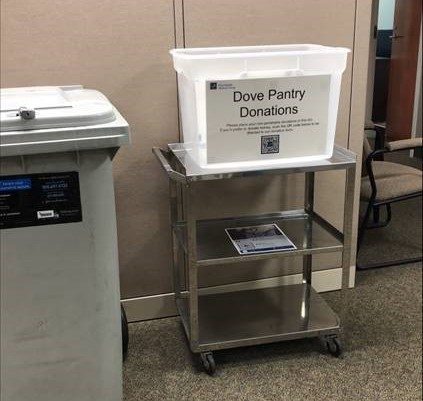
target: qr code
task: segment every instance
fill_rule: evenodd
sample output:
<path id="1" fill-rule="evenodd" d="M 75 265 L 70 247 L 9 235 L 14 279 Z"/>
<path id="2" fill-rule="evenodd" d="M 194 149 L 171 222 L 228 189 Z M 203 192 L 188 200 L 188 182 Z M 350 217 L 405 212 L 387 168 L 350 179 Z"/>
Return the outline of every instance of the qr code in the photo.
<path id="1" fill-rule="evenodd" d="M 268 154 L 279 153 L 279 135 L 268 135 L 266 136 L 262 136 L 261 139 L 261 154 Z"/>

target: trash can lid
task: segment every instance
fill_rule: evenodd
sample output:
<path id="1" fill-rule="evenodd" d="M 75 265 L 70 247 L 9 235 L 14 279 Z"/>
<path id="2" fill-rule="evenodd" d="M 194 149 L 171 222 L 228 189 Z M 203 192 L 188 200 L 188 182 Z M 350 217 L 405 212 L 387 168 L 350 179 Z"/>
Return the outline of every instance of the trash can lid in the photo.
<path id="1" fill-rule="evenodd" d="M 103 94 L 94 90 L 85 89 L 81 86 L 67 86 L 51 87 L 36 87 L 0 89 L 0 158 L 12 156 L 20 156 L 34 154 L 63 152 L 109 148 L 115 150 L 125 144 L 129 143 L 129 127 L 127 122 Z"/>
<path id="2" fill-rule="evenodd" d="M 50 86 L 30 87 L 1 89 L 0 108 L 0 131 L 18 131 L 27 130 L 87 126 L 112 122 L 116 119 L 114 108 L 105 96 L 98 91 L 85 89 L 81 86 L 64 86 L 60 87 Z"/>

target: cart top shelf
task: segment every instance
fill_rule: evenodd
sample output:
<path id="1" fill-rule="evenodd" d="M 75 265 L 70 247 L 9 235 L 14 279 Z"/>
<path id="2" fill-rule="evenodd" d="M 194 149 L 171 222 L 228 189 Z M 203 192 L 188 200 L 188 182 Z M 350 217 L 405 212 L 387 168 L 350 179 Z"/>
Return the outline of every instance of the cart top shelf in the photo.
<path id="1" fill-rule="evenodd" d="M 282 174 L 329 170 L 344 169 L 354 166 L 356 162 L 356 155 L 350 151 L 337 145 L 335 145 L 333 154 L 331 158 L 324 160 L 313 161 L 298 163 L 281 163 L 263 166 L 244 166 L 220 168 L 201 168 L 192 158 L 182 143 L 175 143 L 168 145 L 170 155 L 172 160 L 178 165 L 177 170 L 182 173 L 175 173 L 181 176 L 187 181 L 193 181 L 223 179 L 228 178 L 243 177 L 272 174 Z"/>

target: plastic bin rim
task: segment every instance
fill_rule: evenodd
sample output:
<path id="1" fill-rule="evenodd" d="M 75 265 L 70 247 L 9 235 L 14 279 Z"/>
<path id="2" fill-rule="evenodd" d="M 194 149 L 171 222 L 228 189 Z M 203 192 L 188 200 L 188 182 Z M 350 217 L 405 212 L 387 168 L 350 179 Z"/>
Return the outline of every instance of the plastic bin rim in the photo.
<path id="1" fill-rule="evenodd" d="M 208 59 L 254 57 L 271 57 L 283 55 L 287 56 L 294 55 L 326 54 L 333 53 L 343 54 L 350 53 L 350 49 L 343 47 L 333 47 L 320 45 L 306 44 L 297 44 L 295 45 L 276 45 L 254 46 L 217 47 L 187 48 L 180 48 L 172 49 L 168 52 L 175 58 L 186 59 Z M 302 47 L 302 46 L 310 48 L 306 50 L 289 50 L 290 47 L 295 48 Z M 266 53 L 267 49 L 272 51 Z M 197 54 L 192 54 L 196 52 L 200 52 Z M 276 50 L 280 48 L 280 52 Z M 245 49 L 245 53 L 241 51 Z M 237 52 L 230 52 L 233 50 Z M 203 52 L 210 52 L 208 53 L 201 53 Z"/>

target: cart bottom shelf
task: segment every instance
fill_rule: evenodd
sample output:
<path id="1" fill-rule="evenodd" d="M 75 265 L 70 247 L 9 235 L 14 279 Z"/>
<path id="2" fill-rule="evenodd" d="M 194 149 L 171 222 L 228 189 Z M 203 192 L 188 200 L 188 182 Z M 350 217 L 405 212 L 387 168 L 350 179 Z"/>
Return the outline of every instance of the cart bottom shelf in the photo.
<path id="1" fill-rule="evenodd" d="M 199 343 L 198 347 L 191 343 L 191 347 L 194 352 L 206 351 L 267 343 L 300 338 L 321 336 L 340 333 L 340 323 L 337 316 L 318 293 L 308 284 L 298 284 L 269 288 L 204 295 L 200 295 L 198 303 L 199 331 Z M 188 298 L 182 298 L 176 302 L 189 340 L 189 320 Z"/>

